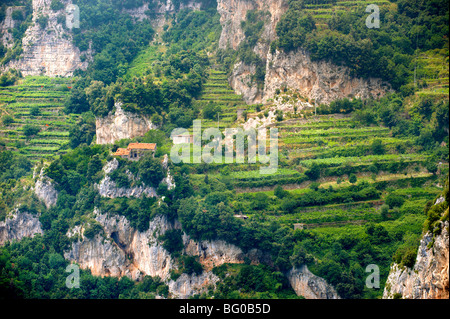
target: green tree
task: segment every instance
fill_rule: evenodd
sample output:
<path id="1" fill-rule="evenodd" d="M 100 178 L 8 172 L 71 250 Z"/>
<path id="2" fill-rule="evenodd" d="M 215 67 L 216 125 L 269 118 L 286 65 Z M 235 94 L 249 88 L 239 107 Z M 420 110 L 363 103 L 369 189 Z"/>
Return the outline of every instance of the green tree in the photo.
<path id="1" fill-rule="evenodd" d="M 385 202 L 391 209 L 395 207 L 400 207 L 404 204 L 405 200 L 402 196 L 394 194 L 390 194 L 386 197 Z"/>
<path id="2" fill-rule="evenodd" d="M 317 180 L 320 176 L 320 167 L 318 164 L 314 163 L 313 163 L 310 168 L 310 169 L 305 172 L 305 175 L 311 180 Z"/>
<path id="3" fill-rule="evenodd" d="M 349 178 L 349 182 L 353 184 L 355 184 L 357 181 L 357 176 L 353 173 L 351 174 L 350 174 Z"/>
<path id="4" fill-rule="evenodd" d="M 157 187 L 161 181 L 164 177 L 164 171 L 160 159 L 154 158 L 150 153 L 139 160 L 139 166 L 138 164 L 139 171 L 139 175 L 141 179 L 145 184 L 150 186 Z"/>
<path id="5" fill-rule="evenodd" d="M 39 107 L 37 106 L 32 106 L 30 109 L 30 115 L 35 116 L 37 116 L 41 115 L 41 112 Z"/>
<path id="6" fill-rule="evenodd" d="M 277 185 L 274 190 L 274 195 L 279 198 L 281 199 L 288 195 L 289 193 L 289 192 L 285 190 L 279 185 Z"/>
<path id="7" fill-rule="evenodd" d="M 23 132 L 27 139 L 28 139 L 33 136 L 39 133 L 40 129 L 40 127 L 36 125 L 30 124 L 25 124 L 23 127 Z"/>
<path id="8" fill-rule="evenodd" d="M 12 124 L 13 122 L 14 124 L 14 118 L 10 115 L 7 114 L 2 117 L 2 122 L 4 126 L 8 126 Z"/>
<path id="9" fill-rule="evenodd" d="M 372 154 L 377 155 L 382 155 L 385 153 L 385 149 L 383 144 L 381 140 L 380 139 L 376 139 L 372 142 L 371 146 Z"/>

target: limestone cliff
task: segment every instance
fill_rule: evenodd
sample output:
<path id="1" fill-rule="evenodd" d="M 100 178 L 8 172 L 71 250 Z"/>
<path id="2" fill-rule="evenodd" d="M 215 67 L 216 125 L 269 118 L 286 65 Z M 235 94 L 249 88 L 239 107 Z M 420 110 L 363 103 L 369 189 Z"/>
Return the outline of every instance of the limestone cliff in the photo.
<path id="1" fill-rule="evenodd" d="M 111 112 L 105 117 L 100 117 L 96 118 L 96 144 L 111 144 L 118 140 L 131 138 L 144 135 L 148 130 L 158 128 L 154 125 L 153 125 L 149 118 L 138 114 L 125 111 L 121 108 L 122 102 L 116 102 L 114 107 L 115 111 Z"/>
<path id="2" fill-rule="evenodd" d="M 81 53 L 79 49 L 73 45 L 71 32 L 66 30 L 57 20 L 59 15 L 63 15 L 65 24 L 65 11 L 62 9 L 56 12 L 50 9 L 51 0 L 32 0 L 33 11 L 32 16 L 32 24 L 26 31 L 22 41 L 23 52 L 21 58 L 9 62 L 5 68 L 15 68 L 21 71 L 24 76 L 31 75 L 62 76 L 72 76 L 75 69 L 86 69 L 91 52 L 84 52 L 88 59 L 82 63 L 81 58 Z M 37 21 L 40 15 L 48 17 L 48 23 L 43 29 Z M 70 3 L 66 0 L 62 0 L 65 4 Z"/>
<path id="3" fill-rule="evenodd" d="M 295 90 L 303 96 L 313 100 L 318 104 L 323 103 L 328 104 L 333 100 L 345 98 L 345 97 L 366 99 L 371 97 L 376 98 L 383 96 L 390 88 L 388 84 L 376 78 L 363 79 L 350 76 L 350 72 L 348 68 L 343 66 L 338 66 L 326 61 L 312 61 L 308 53 L 301 49 L 294 52 L 286 53 L 278 50 L 272 55 L 269 51 L 267 61 L 265 83 L 263 97 L 263 103 L 274 97 L 276 89 L 279 89 L 284 86 Z"/>
<path id="4" fill-rule="evenodd" d="M 103 197 L 113 198 L 122 197 L 139 197 L 144 194 L 149 197 L 153 197 L 157 196 L 156 191 L 153 187 L 145 186 L 147 185 L 134 186 L 129 188 L 119 187 L 116 184 L 108 175 L 108 174 L 117 169 L 119 164 L 116 158 L 107 163 L 103 169 L 105 175 L 99 184 L 94 184 L 99 193 Z M 136 178 L 129 172 L 127 172 L 129 179 L 133 180 Z M 169 177 L 165 178 L 168 179 Z"/>
<path id="5" fill-rule="evenodd" d="M 442 233 L 434 238 L 434 242 L 430 248 L 429 245 L 432 241 L 434 235 L 429 232 L 424 235 L 420 243 L 416 260 L 414 267 L 411 269 L 407 267 L 402 268 L 397 264 L 393 264 L 386 282 L 383 297 L 385 299 L 391 299 L 396 297 L 400 297 L 404 299 L 449 299 L 449 223 L 446 221 L 441 224 Z"/>
<path id="6" fill-rule="evenodd" d="M 167 17 L 175 13 L 179 10 L 190 8 L 191 9 L 196 10 L 200 9 L 200 1 L 192 0 L 180 3 L 179 1 L 177 7 L 172 0 L 156 0 L 152 1 L 144 0 L 142 6 L 132 9 L 124 9 L 125 12 L 138 19 L 138 20 L 142 20 L 150 17 L 151 22 L 154 27 L 158 32 L 167 21 Z"/>
<path id="7" fill-rule="evenodd" d="M 255 72 L 255 67 L 239 62 L 235 65 L 229 78 L 229 83 L 237 94 L 242 94 L 247 104 L 265 103 L 274 98 L 276 90 L 285 87 L 296 91 L 310 100 L 312 99 L 319 103 L 329 103 L 334 100 L 346 97 L 357 97 L 361 98 L 378 97 L 383 95 L 390 90 L 390 86 L 379 79 L 363 79 L 350 76 L 348 68 L 335 65 L 325 61 L 312 61 L 308 53 L 302 50 L 288 53 L 277 51 L 272 55 L 270 51 L 270 43 L 276 39 L 276 26 L 281 17 L 286 11 L 288 7 L 288 1 L 284 0 L 253 1 L 243 0 L 219 0 L 217 9 L 221 17 L 222 30 L 219 45 L 222 49 L 228 47 L 236 49 L 245 38 L 241 26 L 241 21 L 245 20 L 247 11 L 252 10 L 268 11 L 270 18 L 265 20 L 263 32 L 253 51 L 266 63 L 264 85 L 262 89 L 258 87 L 256 83 L 249 80 Z"/>
<path id="8" fill-rule="evenodd" d="M 0 221 L 0 246 L 4 244 L 9 241 L 11 242 L 20 240 L 25 237 L 32 237 L 36 234 L 43 234 L 39 220 L 38 216 L 33 215 L 26 212 L 18 211 L 20 210 L 16 209 L 7 215 L 4 221 Z"/>
<path id="9" fill-rule="evenodd" d="M 189 255 L 201 255 L 200 262 L 205 265 L 205 271 L 199 275 L 191 275 L 183 274 L 175 280 L 170 279 L 169 270 L 178 268 L 170 254 L 158 241 L 158 237 L 170 229 L 181 229 L 181 225 L 177 222 L 171 222 L 164 216 L 156 216 L 150 221 L 148 230 L 141 232 L 133 228 L 125 217 L 101 212 L 96 208 L 93 213 L 94 219 L 102 225 L 103 232 L 91 238 L 85 238 L 84 232 L 86 225 L 79 225 L 68 231 L 67 236 L 74 239 L 69 250 L 64 253 L 65 258 L 80 265 L 80 267 L 90 269 L 93 275 L 102 276 L 127 276 L 135 280 L 140 279 L 142 275 L 158 276 L 167 283 L 172 296 L 176 298 L 186 298 L 204 289 L 210 284 L 215 284 L 218 279 L 210 270 L 213 265 L 217 266 L 227 262 L 243 262 L 243 256 L 239 254 L 238 248 L 220 241 L 204 242 L 197 244 L 184 234 L 183 238 L 186 246 L 184 252 Z"/>
<path id="10" fill-rule="evenodd" d="M 293 268 L 287 273 L 287 277 L 292 287 L 297 295 L 305 297 L 307 299 L 341 299 L 337 293 L 333 287 L 326 282 L 323 278 L 316 276 L 310 272 L 306 265 L 304 265 L 299 268 Z"/>
<path id="11" fill-rule="evenodd" d="M 240 43 L 245 37 L 245 36 L 241 28 L 241 22 L 245 20 L 247 12 L 250 10 L 266 11 L 270 13 L 270 16 L 267 23 L 266 23 L 261 37 L 263 40 L 258 43 L 255 50 L 264 58 L 264 54 L 267 54 L 269 48 L 270 42 L 276 38 L 275 27 L 282 15 L 286 12 L 288 1 L 286 0 L 269 0 L 265 1 L 257 0 L 253 1 L 249 0 L 217 0 L 217 10 L 221 17 L 220 20 L 222 27 L 221 35 L 219 41 L 219 47 L 224 49 L 228 47 L 233 49 L 237 49 Z"/>
<path id="12" fill-rule="evenodd" d="M 39 175 L 35 183 L 34 190 L 37 197 L 42 201 L 43 201 L 47 208 L 56 205 L 58 196 L 58 192 L 55 188 L 53 184 L 51 179 L 44 175 L 44 168 L 41 168 Z M 37 176 L 32 176 L 35 177 Z"/>
<path id="13" fill-rule="evenodd" d="M 16 6 L 12 7 L 7 7 L 5 11 L 5 16 L 4 20 L 0 24 L 0 40 L 3 45 L 8 48 L 9 48 L 13 47 L 14 41 L 14 39 L 11 30 L 16 27 L 19 23 L 19 22 L 14 20 L 12 17 L 12 12 L 19 10 L 24 14 L 25 8 L 22 6 Z"/>
<path id="14" fill-rule="evenodd" d="M 402 267 L 395 263 L 391 266 L 390 272 L 385 285 L 383 296 L 384 299 L 400 298 L 407 299 L 449 299 L 449 223 L 448 218 L 440 220 L 434 230 L 426 232 L 423 236 L 420 242 L 415 263 L 412 269 L 407 267 Z M 435 205 L 439 205 L 446 200 L 442 196 L 436 200 Z M 443 215 L 448 215 L 448 206 Z"/>

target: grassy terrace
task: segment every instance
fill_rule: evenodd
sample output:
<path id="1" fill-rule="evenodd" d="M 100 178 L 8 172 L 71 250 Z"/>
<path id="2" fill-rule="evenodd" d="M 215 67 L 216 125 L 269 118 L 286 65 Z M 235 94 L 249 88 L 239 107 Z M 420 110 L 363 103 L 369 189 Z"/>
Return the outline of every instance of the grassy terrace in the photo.
<path id="1" fill-rule="evenodd" d="M 339 14 L 348 11 L 356 10 L 358 8 L 364 7 L 370 4 L 375 4 L 379 6 L 388 5 L 391 3 L 386 0 L 377 0 L 373 1 L 367 0 L 341 1 L 337 0 L 335 4 L 330 3 L 316 4 L 305 4 L 305 11 L 311 14 L 317 23 L 316 26 L 319 28 L 328 28 L 327 21 L 333 17 L 333 15 Z"/>
<path id="2" fill-rule="evenodd" d="M 226 73 L 222 71 L 211 69 L 207 80 L 203 87 L 202 95 L 196 102 L 200 109 L 207 103 L 212 103 L 219 106 L 221 110 L 220 109 L 218 120 L 202 119 L 202 127 L 218 127 L 222 129 L 235 126 L 234 122 L 236 117 L 237 108 L 242 107 L 247 108 L 247 106 L 240 95 L 237 95 L 229 85 Z"/>
<path id="3" fill-rule="evenodd" d="M 77 119 L 76 115 L 66 115 L 63 111 L 63 103 L 70 91 L 71 85 L 73 80 L 65 78 L 53 78 L 34 76 L 24 78 L 15 86 L 0 88 L 0 109 L 2 117 L 6 115 L 12 116 L 14 120 L 11 124 L 5 127 L 2 123 L 0 127 L 0 136 L 6 144 L 7 148 L 17 151 L 29 157 L 31 161 L 36 161 L 42 158 L 50 158 L 55 155 L 66 153 L 70 125 L 75 123 Z M 24 135 L 23 129 L 26 124 L 38 126 L 40 130 L 38 134 L 29 138 Z M 40 110 L 37 114 L 32 112 L 37 108 Z"/>
<path id="4" fill-rule="evenodd" d="M 209 164 L 208 175 L 210 179 L 227 180 L 244 203 L 250 201 L 258 194 L 266 195 L 267 208 L 261 210 L 257 209 L 243 210 L 250 218 L 265 218 L 268 224 L 275 219 L 290 227 L 295 223 L 305 223 L 306 227 L 319 232 L 333 232 L 333 229 L 347 227 L 361 231 L 367 222 L 379 222 L 386 219 L 393 220 L 385 222 L 390 227 L 403 227 L 401 216 L 408 213 L 408 207 L 423 207 L 427 201 L 436 197 L 442 189 L 434 185 L 434 175 L 427 171 L 425 164 L 428 157 L 414 149 L 412 139 L 392 137 L 388 128 L 376 126 L 362 126 L 350 116 L 334 115 L 323 115 L 315 117 L 286 119 L 270 126 L 279 128 L 279 165 L 276 174 L 260 175 L 259 167 L 268 164 L 233 164 L 225 170 L 225 164 Z M 354 173 L 357 178 L 357 184 L 365 183 L 379 190 L 378 198 L 365 200 L 353 200 L 343 203 L 333 202 L 321 205 L 300 207 L 288 212 L 280 210 L 280 199 L 274 195 L 274 188 L 279 185 L 293 196 L 303 196 L 311 192 L 312 180 L 304 174 L 314 165 L 319 165 L 321 174 L 316 182 L 318 189 L 339 191 L 351 187 L 349 176 Z M 390 209 L 387 217 L 381 215 L 381 208 L 389 194 L 396 194 L 405 199 L 408 206 L 402 210 Z M 372 153 L 371 147 L 375 140 L 380 140 L 384 148 L 384 153 L 377 155 Z M 200 186 L 205 178 L 205 174 L 191 174 L 190 178 L 195 188 Z M 424 216 L 403 217 L 418 227 L 423 223 Z M 230 93 L 221 88 L 207 86 L 208 89 L 214 88 L 219 92 Z"/>

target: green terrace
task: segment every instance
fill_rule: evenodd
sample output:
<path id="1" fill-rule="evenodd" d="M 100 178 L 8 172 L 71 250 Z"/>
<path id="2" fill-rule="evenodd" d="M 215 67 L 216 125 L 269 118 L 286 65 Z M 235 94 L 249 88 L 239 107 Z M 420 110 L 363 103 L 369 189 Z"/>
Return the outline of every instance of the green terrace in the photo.
<path id="1" fill-rule="evenodd" d="M 40 76 L 31 76 L 20 80 L 17 85 L 0 88 L 0 106 L 1 116 L 9 115 L 13 118 L 13 122 L 6 127 L 2 125 L 0 128 L 0 138 L 6 143 L 6 147 L 19 152 L 29 157 L 31 161 L 36 161 L 42 158 L 51 158 L 52 156 L 65 153 L 69 139 L 69 130 L 70 126 L 76 123 L 78 116 L 73 114 L 68 115 L 63 112 L 64 107 L 63 104 L 70 91 L 74 79 L 68 78 L 52 78 Z M 24 127 L 32 125 L 39 128 L 39 132 L 32 136 L 27 137 L 24 133 Z"/>
<path id="2" fill-rule="evenodd" d="M 216 119 L 202 119 L 202 127 L 208 128 L 209 127 L 218 127 L 219 129 L 223 129 L 235 126 L 235 122 L 238 108 L 248 108 L 240 95 L 237 95 L 229 85 L 226 72 L 213 69 L 210 69 L 208 78 L 207 79 L 203 86 L 202 94 L 199 99 L 195 102 L 201 111 L 205 105 L 211 103 L 218 106 L 220 110 Z"/>
<path id="3" fill-rule="evenodd" d="M 304 11 L 310 13 L 317 23 L 315 24 L 319 28 L 328 28 L 327 22 L 335 15 L 341 14 L 345 12 L 355 10 L 358 8 L 364 7 L 370 4 L 375 4 L 379 6 L 390 5 L 390 2 L 387 0 L 377 0 L 373 1 L 369 0 L 357 0 L 353 1 L 336 1 L 335 3 L 307 4 L 304 5 L 305 8 Z"/>

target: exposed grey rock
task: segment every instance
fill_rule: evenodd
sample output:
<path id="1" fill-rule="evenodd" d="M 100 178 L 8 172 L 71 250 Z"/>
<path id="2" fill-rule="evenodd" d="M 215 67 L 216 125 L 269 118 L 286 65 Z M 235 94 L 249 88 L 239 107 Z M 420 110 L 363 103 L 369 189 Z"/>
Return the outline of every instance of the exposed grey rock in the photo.
<path id="1" fill-rule="evenodd" d="M 206 287 L 210 286 L 214 287 L 219 280 L 219 278 L 211 272 L 203 272 L 199 275 L 189 275 L 184 273 L 175 281 L 172 280 L 168 282 L 169 290 L 173 295 L 173 298 L 182 299 L 186 299 L 200 293 L 205 290 Z"/>
<path id="2" fill-rule="evenodd" d="M 414 267 L 411 269 L 407 267 L 401 268 L 398 264 L 394 263 L 391 267 L 389 275 L 386 281 L 385 288 L 383 294 L 383 299 L 392 299 L 397 293 L 404 299 L 449 299 L 449 221 L 441 222 L 441 234 L 434 237 L 434 242 L 431 248 L 429 246 L 433 239 L 433 233 L 427 232 L 421 239 Z"/>
<path id="3" fill-rule="evenodd" d="M 57 15 L 64 14 L 64 9 L 56 12 L 50 9 L 51 0 L 32 0 L 33 9 L 32 24 L 28 27 L 22 40 L 23 53 L 20 59 L 10 61 L 5 68 L 14 68 L 20 70 L 24 76 L 31 75 L 62 76 L 72 76 L 75 69 L 86 69 L 89 61 L 91 60 L 91 51 L 83 52 L 87 58 L 83 63 L 81 60 L 81 51 L 72 43 L 72 33 L 65 30 L 57 21 Z M 41 14 L 49 17 L 47 27 L 43 31 L 37 22 L 38 18 Z M 66 5 L 69 1 L 63 1 Z"/>
<path id="4" fill-rule="evenodd" d="M 308 52 L 304 50 L 300 49 L 295 51 L 287 53 L 278 50 L 272 55 L 269 51 L 267 61 L 263 102 L 275 97 L 275 91 L 283 86 L 296 90 L 302 95 L 317 102 L 318 104 L 323 103 L 329 104 L 333 100 L 340 99 L 345 97 L 366 99 L 372 97 L 377 98 L 382 96 L 387 92 L 391 90 L 390 85 L 377 78 L 364 79 L 360 78 L 352 77 L 348 68 L 343 66 L 338 66 L 324 60 L 318 61 L 312 61 Z"/>
<path id="5" fill-rule="evenodd" d="M 104 166 L 103 170 L 105 174 L 104 178 L 101 180 L 99 184 L 95 184 L 95 186 L 98 190 L 100 195 L 103 197 L 113 198 L 122 197 L 140 197 L 141 195 L 145 195 L 151 197 L 157 196 L 156 191 L 153 187 L 150 187 L 145 185 L 135 186 L 128 188 L 122 188 L 117 186 L 116 183 L 107 175 L 117 169 L 119 164 L 116 158 L 110 161 Z M 134 179 L 134 176 L 129 176 L 133 179 Z"/>
<path id="6" fill-rule="evenodd" d="M 51 179 L 44 175 L 44 168 L 40 169 L 40 174 L 35 184 L 34 191 L 38 198 L 43 201 L 47 208 L 56 205 L 58 197 L 58 192 L 53 185 Z"/>
<path id="7" fill-rule="evenodd" d="M 98 234 L 92 239 L 85 238 L 83 234 L 85 228 L 70 229 L 67 235 L 71 237 L 78 233 L 78 240 L 72 243 L 71 249 L 64 254 L 66 259 L 76 262 L 83 268 L 89 268 L 94 275 L 101 276 L 127 276 L 135 280 L 140 278 L 141 274 L 153 276 L 158 276 L 164 280 L 168 278 L 169 270 L 174 267 L 172 259 L 169 253 L 157 242 L 157 238 L 169 229 L 173 227 L 164 216 L 157 216 L 150 222 L 148 231 L 140 232 L 132 228 L 128 220 L 123 216 L 113 216 L 107 213 L 103 214 L 96 208 L 94 212 L 95 219 L 102 225 L 105 234 Z"/>
<path id="8" fill-rule="evenodd" d="M 135 113 L 127 112 L 122 109 L 122 102 L 116 102 L 114 108 L 115 108 L 115 112 L 110 112 L 108 116 L 96 118 L 96 144 L 111 144 L 120 139 L 127 139 L 139 136 L 142 136 L 151 129 L 157 129 L 157 127 L 153 124 L 149 118 Z"/>
<path id="9" fill-rule="evenodd" d="M 114 198 L 121 197 L 139 197 L 144 194 L 149 197 L 153 197 L 157 196 L 155 189 L 153 187 L 143 186 L 141 185 L 128 188 L 123 188 L 117 187 L 116 183 L 108 176 L 105 176 L 100 182 L 100 184 L 96 184 L 96 188 L 98 189 L 99 193 L 102 197 Z"/>
<path id="10" fill-rule="evenodd" d="M 6 7 L 4 20 L 0 24 L 0 40 L 3 44 L 4 46 L 8 48 L 12 48 L 14 43 L 14 38 L 11 31 L 19 24 L 19 22 L 12 19 L 12 12 L 19 10 L 23 12 L 24 14 L 25 7 L 21 6 L 14 6 L 12 7 Z"/>
<path id="11" fill-rule="evenodd" d="M 334 100 L 349 97 L 358 97 L 364 99 L 371 97 L 379 97 L 391 90 L 388 84 L 374 78 L 366 79 L 351 77 L 348 68 L 339 66 L 323 61 L 312 61 L 307 52 L 300 50 L 288 53 L 277 51 L 272 55 L 270 51 L 270 43 L 277 38 L 275 30 L 277 23 L 288 8 L 288 2 L 284 0 L 253 1 L 241 0 L 219 0 L 217 9 L 221 17 L 222 32 L 219 42 L 219 47 L 237 49 L 239 45 L 245 38 L 241 25 L 241 21 L 245 20 L 247 11 L 252 10 L 266 11 L 270 13 L 266 19 L 260 40 L 256 44 L 253 50 L 266 64 L 265 72 L 264 89 L 258 88 L 257 83 L 250 80 L 256 71 L 255 66 L 238 62 L 234 67 L 229 79 L 230 84 L 237 94 L 241 94 L 246 104 L 267 103 L 275 97 L 275 91 L 283 86 L 296 91 L 309 100 L 313 99 L 319 103 L 329 103 Z"/>
<path id="12" fill-rule="evenodd" d="M 25 237 L 34 237 L 35 234 L 43 234 L 40 221 L 38 216 L 33 215 L 26 212 L 20 212 L 17 208 L 8 215 L 4 221 L 0 221 L 0 245 L 4 245 L 8 241 L 18 241 Z"/>
<path id="13" fill-rule="evenodd" d="M 293 268 L 287 273 L 287 277 L 292 287 L 297 295 L 305 297 L 307 299 L 341 299 L 337 293 L 334 288 L 330 285 L 322 278 L 315 275 L 310 272 L 306 265 L 304 265 L 299 268 Z"/>

